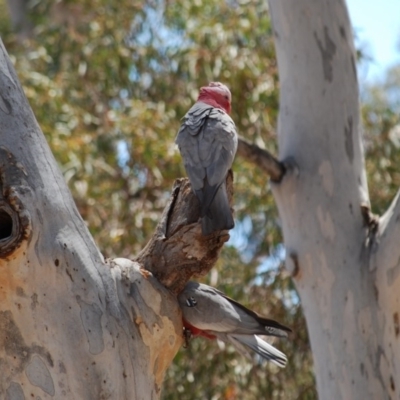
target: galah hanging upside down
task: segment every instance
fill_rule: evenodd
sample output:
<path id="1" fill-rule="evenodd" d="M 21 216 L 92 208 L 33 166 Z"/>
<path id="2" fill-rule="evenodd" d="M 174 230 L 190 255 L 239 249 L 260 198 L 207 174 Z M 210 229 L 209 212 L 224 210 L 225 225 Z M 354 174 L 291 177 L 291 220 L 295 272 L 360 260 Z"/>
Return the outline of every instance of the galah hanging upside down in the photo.
<path id="1" fill-rule="evenodd" d="M 183 122 L 177 135 L 176 141 L 183 159 L 185 169 L 191 183 L 192 189 L 199 200 L 202 229 L 202 235 L 208 235 L 215 231 L 232 229 L 234 225 L 234 219 L 229 204 L 226 189 L 226 180 L 227 174 L 232 165 L 237 149 L 238 142 L 235 124 L 228 114 L 231 110 L 231 93 L 226 86 L 218 82 L 212 82 L 207 86 L 201 88 L 197 101 L 183 118 Z"/>
<path id="2" fill-rule="evenodd" d="M 178 301 L 183 314 L 183 321 L 185 329 L 190 331 L 193 336 L 202 336 L 211 339 L 218 339 L 231 344 L 243 355 L 249 355 L 248 347 L 265 359 L 272 362 L 280 367 L 285 367 L 287 360 L 286 355 L 256 335 L 287 337 L 287 332 L 291 332 L 291 329 L 273 320 L 264 318 L 232 299 L 226 296 L 218 290 L 207 285 L 191 281 L 186 284 L 184 289 L 178 296 Z"/>

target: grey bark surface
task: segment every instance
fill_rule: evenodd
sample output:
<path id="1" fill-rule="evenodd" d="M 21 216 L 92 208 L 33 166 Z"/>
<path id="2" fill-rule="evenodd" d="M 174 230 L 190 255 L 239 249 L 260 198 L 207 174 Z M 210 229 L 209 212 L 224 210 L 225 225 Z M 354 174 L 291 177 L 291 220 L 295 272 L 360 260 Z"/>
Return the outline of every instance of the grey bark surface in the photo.
<path id="1" fill-rule="evenodd" d="M 78 212 L 68 189 L 28 104 L 5 50 L 0 41 L 0 398 L 10 400 L 31 399 L 159 399 L 164 373 L 182 343 L 182 320 L 176 297 L 138 264 L 127 259 L 104 260 L 92 239 L 84 222 Z"/>
<path id="2" fill-rule="evenodd" d="M 290 166 L 280 184 L 272 184 L 281 219 L 287 255 L 286 266 L 291 271 L 302 302 L 309 332 L 320 399 L 400 399 L 400 336 L 399 332 L 400 280 L 400 233 L 399 222 L 400 204 L 398 195 L 386 214 L 378 220 L 369 217 L 369 198 L 364 165 L 364 158 L 360 123 L 355 53 L 349 16 L 344 1 L 288 0 L 269 0 L 273 25 L 280 80 L 280 111 L 278 125 L 279 159 Z"/>

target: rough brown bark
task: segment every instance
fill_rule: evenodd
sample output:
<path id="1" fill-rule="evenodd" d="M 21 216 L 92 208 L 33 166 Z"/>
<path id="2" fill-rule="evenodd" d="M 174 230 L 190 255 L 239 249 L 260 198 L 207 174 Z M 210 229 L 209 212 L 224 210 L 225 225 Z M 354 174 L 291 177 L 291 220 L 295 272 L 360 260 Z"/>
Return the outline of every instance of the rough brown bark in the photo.
<path id="1" fill-rule="evenodd" d="M 141 264 L 146 269 L 152 272 L 162 284 L 176 294 L 180 292 L 188 280 L 193 276 L 200 276 L 206 274 L 216 262 L 223 245 L 230 238 L 227 231 L 216 232 L 204 237 L 201 232 L 201 225 L 199 221 L 199 210 L 198 201 L 193 193 L 188 179 L 178 179 L 174 185 L 169 203 L 165 209 L 161 219 L 152 238 L 135 260 Z M 227 176 L 227 188 L 229 200 L 232 201 L 233 188 L 232 177 L 232 171 Z"/>

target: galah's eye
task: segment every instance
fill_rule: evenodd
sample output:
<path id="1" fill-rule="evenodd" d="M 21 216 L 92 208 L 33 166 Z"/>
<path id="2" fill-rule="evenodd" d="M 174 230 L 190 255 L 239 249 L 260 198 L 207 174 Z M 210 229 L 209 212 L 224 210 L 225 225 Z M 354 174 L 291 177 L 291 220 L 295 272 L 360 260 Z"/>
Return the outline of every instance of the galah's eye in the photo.
<path id="1" fill-rule="evenodd" d="M 193 307 L 197 305 L 197 302 L 193 296 L 189 298 L 186 301 L 187 306 L 189 307 Z"/>

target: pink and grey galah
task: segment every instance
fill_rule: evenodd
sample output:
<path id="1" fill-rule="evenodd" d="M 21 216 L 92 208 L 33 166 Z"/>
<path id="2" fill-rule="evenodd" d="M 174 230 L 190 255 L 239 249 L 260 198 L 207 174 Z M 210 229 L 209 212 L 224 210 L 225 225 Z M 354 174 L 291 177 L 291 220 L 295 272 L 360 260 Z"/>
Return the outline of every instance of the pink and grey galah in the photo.
<path id="1" fill-rule="evenodd" d="M 226 188 L 226 179 L 228 172 L 232 165 L 237 149 L 238 142 L 235 124 L 228 114 L 231 110 L 231 93 L 226 86 L 218 82 L 211 82 L 209 85 L 201 88 L 197 101 L 185 115 L 176 139 L 192 188 L 199 201 L 202 230 L 202 235 L 208 235 L 216 231 L 232 229 L 234 225 L 234 219 L 229 204 Z"/>
<path id="2" fill-rule="evenodd" d="M 178 301 L 183 314 L 184 329 L 194 336 L 202 336 L 211 339 L 218 339 L 226 343 L 230 343 L 243 355 L 249 355 L 248 347 L 263 358 L 272 362 L 280 367 L 285 367 L 288 358 L 284 354 L 258 336 L 268 336 L 287 337 L 291 329 L 275 321 L 261 316 L 212 287 L 197 282 L 189 281 L 182 292 L 178 296 Z"/>

